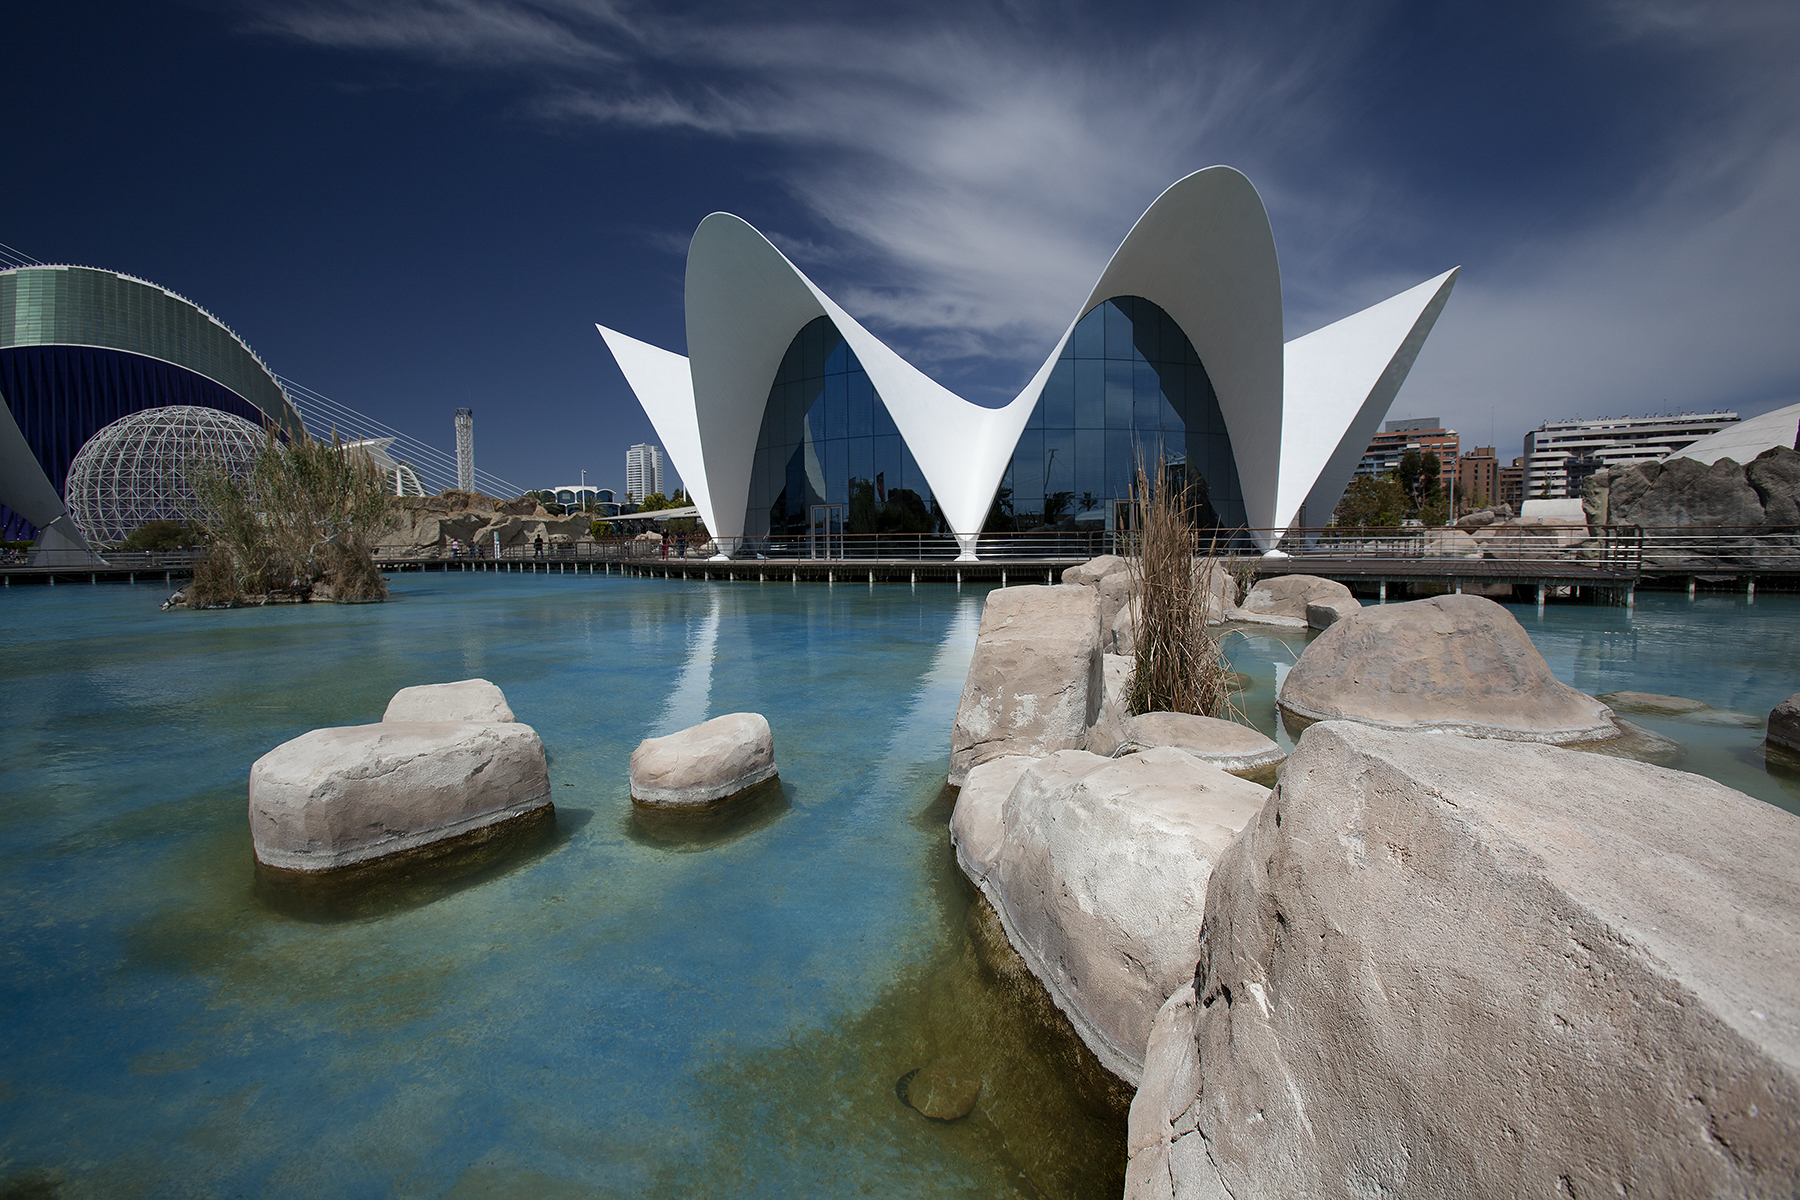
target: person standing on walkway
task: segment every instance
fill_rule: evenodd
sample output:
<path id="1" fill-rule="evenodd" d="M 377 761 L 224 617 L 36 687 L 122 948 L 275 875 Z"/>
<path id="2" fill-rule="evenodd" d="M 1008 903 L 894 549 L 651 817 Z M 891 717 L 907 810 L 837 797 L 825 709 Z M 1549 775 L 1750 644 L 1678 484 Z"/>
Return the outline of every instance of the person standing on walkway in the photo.
<path id="1" fill-rule="evenodd" d="M 544 543 L 541 533 L 534 538 L 534 551 L 535 557 L 542 558 Z"/>

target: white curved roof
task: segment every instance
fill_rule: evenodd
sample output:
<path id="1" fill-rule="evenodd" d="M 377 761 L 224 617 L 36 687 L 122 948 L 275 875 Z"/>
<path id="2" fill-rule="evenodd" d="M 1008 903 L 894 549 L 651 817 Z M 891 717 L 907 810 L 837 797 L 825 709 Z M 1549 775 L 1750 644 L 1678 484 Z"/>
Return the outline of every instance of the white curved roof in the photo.
<path id="1" fill-rule="evenodd" d="M 721 212 L 702 220 L 690 246 L 685 285 L 688 359 L 598 326 L 715 537 L 724 545 L 742 536 L 757 440 L 771 383 L 795 334 L 817 316 L 829 317 L 857 356 L 969 555 L 1012 454 L 1053 366 L 1081 316 L 1114 296 L 1139 296 L 1158 304 L 1187 334 L 1211 379 L 1237 462 L 1248 522 L 1267 549 L 1307 505 L 1335 503 L 1448 297 L 1455 270 L 1283 347 L 1279 266 L 1266 211 L 1250 180 L 1231 167 L 1198 170 L 1169 187 L 1138 220 L 1037 372 L 1011 402 L 997 409 L 972 404 L 930 379 L 860 325 L 748 223 Z"/>
<path id="2" fill-rule="evenodd" d="M 1700 439 L 1674 454 L 1669 458 L 1689 458 L 1709 465 L 1727 456 L 1741 464 L 1748 464 L 1765 451 L 1776 446 L 1795 448 L 1800 436 L 1800 404 L 1795 404 L 1735 423 L 1715 433 Z"/>

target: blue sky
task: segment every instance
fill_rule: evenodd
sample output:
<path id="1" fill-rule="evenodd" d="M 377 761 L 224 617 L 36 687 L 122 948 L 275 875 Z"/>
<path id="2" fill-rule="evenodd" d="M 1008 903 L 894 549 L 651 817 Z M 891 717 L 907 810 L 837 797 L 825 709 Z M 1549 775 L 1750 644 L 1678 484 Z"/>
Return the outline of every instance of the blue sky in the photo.
<path id="1" fill-rule="evenodd" d="M 1461 263 L 1458 288 L 1390 415 L 1442 415 L 1471 444 L 1496 440 L 1505 456 L 1543 419 L 1731 406 L 1748 416 L 1800 398 L 1800 8 L 1792 3 L 1266 4 L 643 5 L 602 0 L 219 0 L 105 4 L 7 5 L 0 32 L 13 51 L 0 86 L 9 120 L 0 240 L 40 260 L 112 267 L 162 283 L 220 315 L 281 374 L 447 449 L 455 406 L 476 409 L 478 465 L 525 488 L 587 479 L 620 488 L 626 447 L 654 436 L 592 326 L 597 321 L 680 351 L 685 242 L 706 212 L 729 210 L 757 225 L 854 314 L 947 386 L 985 403 L 1010 398 L 1049 349 L 1133 220 L 1173 179 L 1214 162 L 1239 166 L 1260 188 L 1276 231 L 1291 338 Z"/>

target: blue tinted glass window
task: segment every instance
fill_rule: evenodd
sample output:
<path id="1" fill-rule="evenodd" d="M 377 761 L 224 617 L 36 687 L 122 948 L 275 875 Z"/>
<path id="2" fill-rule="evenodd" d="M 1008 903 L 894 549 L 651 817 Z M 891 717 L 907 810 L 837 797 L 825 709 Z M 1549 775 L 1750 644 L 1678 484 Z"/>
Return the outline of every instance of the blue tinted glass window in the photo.
<path id="1" fill-rule="evenodd" d="M 1133 355 L 1133 324 L 1130 318 L 1117 302 L 1108 302 L 1101 307 L 1104 314 L 1104 357 L 1110 360 L 1132 361 Z"/>
<path id="2" fill-rule="evenodd" d="M 1128 358 L 1122 359 L 1109 358 L 1103 361 L 1104 375 L 1104 413 L 1103 428 L 1130 430 L 1133 420 L 1134 363 Z"/>
<path id="3" fill-rule="evenodd" d="M 1043 423 L 1045 428 L 1071 429 L 1075 426 L 1074 403 L 1074 363 L 1072 359 L 1064 357 L 1055 364 L 1046 383 L 1042 397 Z"/>
<path id="4" fill-rule="evenodd" d="M 1105 427 L 1105 364 L 1103 359 L 1077 359 L 1074 364 L 1074 391 L 1075 427 L 1096 429 Z"/>
<path id="5" fill-rule="evenodd" d="M 1070 340 L 1070 356 L 1076 359 L 1098 359 L 1104 357 L 1104 329 L 1105 305 L 1093 309 L 1077 323 Z"/>

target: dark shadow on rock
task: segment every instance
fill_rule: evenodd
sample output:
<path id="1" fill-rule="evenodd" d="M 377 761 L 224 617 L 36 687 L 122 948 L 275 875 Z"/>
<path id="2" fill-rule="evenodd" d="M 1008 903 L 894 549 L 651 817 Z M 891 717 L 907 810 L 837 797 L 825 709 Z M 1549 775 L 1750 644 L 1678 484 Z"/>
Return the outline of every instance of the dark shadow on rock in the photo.
<path id="1" fill-rule="evenodd" d="M 383 858 L 324 872 L 301 872 L 255 863 L 254 893 L 265 908 L 292 918 L 317 923 L 367 919 L 416 908 L 518 870 L 549 854 L 573 832 L 561 827 L 555 807 L 548 805 L 515 818 L 465 835 Z"/>
<path id="2" fill-rule="evenodd" d="M 1793 750 L 1774 742 L 1765 741 L 1752 748 L 1750 761 L 1763 767 L 1766 771 L 1782 788 L 1788 796 L 1800 803 L 1800 751 Z"/>
<path id="3" fill-rule="evenodd" d="M 722 845 L 757 832 L 780 820 L 792 807 L 792 788 L 778 776 L 722 801 L 692 808 L 652 807 L 632 803 L 623 825 L 626 836 L 635 842 L 660 849 L 698 851 Z"/>

